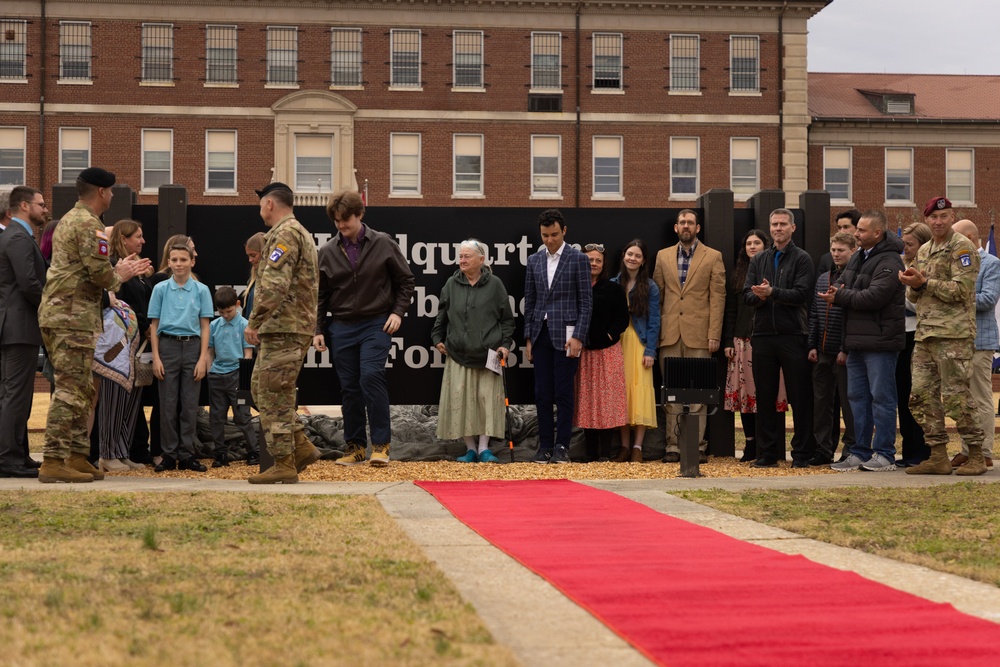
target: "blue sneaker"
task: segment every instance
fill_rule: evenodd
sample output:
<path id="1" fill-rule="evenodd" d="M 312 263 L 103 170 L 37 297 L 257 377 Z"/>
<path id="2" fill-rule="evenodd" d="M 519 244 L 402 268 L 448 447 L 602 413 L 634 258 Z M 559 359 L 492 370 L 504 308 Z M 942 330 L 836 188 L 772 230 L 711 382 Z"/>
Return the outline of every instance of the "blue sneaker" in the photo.
<path id="1" fill-rule="evenodd" d="M 456 458 L 456 462 L 469 463 L 475 463 L 477 460 L 477 455 L 475 450 L 470 449 L 463 455 Z"/>
<path id="2" fill-rule="evenodd" d="M 481 463 L 500 463 L 500 460 L 493 454 L 491 450 L 487 449 L 478 455 L 478 461 Z"/>

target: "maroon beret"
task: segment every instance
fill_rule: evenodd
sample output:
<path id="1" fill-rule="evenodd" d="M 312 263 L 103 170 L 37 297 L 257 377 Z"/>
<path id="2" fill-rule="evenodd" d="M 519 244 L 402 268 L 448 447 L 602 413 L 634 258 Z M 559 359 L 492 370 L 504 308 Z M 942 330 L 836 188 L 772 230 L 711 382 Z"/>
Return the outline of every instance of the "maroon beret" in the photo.
<path id="1" fill-rule="evenodd" d="M 925 205 L 923 212 L 924 217 L 931 215 L 934 211 L 952 208 L 952 203 L 945 197 L 939 196 L 931 199 Z"/>

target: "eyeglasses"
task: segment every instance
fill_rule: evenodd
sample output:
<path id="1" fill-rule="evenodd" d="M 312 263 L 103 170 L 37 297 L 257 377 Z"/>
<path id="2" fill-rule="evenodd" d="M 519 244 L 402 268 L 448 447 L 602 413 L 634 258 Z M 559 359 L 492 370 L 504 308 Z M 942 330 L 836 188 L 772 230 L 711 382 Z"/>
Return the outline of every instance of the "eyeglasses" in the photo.
<path id="1" fill-rule="evenodd" d="M 587 244 L 583 247 L 585 252 L 596 251 L 603 253 L 605 252 L 605 246 L 602 244 L 595 244 Z"/>

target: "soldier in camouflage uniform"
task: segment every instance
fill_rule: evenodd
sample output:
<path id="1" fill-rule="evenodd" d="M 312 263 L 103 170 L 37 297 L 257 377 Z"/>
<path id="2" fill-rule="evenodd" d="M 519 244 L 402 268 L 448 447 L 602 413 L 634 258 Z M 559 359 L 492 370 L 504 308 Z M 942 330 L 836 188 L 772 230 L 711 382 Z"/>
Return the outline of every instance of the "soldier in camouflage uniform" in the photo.
<path id="1" fill-rule="evenodd" d="M 150 261 L 133 256 L 123 259 L 113 268 L 109 261 L 109 246 L 104 225 L 99 218 L 109 207 L 112 196 L 111 187 L 115 181 L 114 174 L 93 166 L 81 172 L 76 183 L 80 201 L 59 222 L 53 237 L 53 255 L 41 301 L 38 318 L 44 343 L 55 372 L 55 388 L 47 417 L 42 465 L 39 471 L 39 482 L 90 482 L 105 476 L 87 460 L 91 449 L 86 420 L 93 404 L 94 388 L 91 371 L 97 335 L 103 328 L 101 307 L 102 289 L 117 290 L 122 283 L 150 267 Z"/>
<path id="2" fill-rule="evenodd" d="M 932 454 L 926 461 L 905 470 L 909 474 L 951 474 L 952 468 L 947 452 L 948 439 L 944 419 L 946 413 L 956 421 L 958 431 L 969 452 L 969 460 L 955 471 L 960 475 L 978 475 L 987 472 L 982 452 L 983 432 L 976 418 L 977 408 L 969 390 L 976 332 L 975 313 L 975 285 L 980 263 L 978 251 L 968 239 L 952 230 L 956 217 L 949 200 L 936 196 L 928 202 L 924 211 L 925 219 L 932 231 L 932 239 L 920 247 L 915 263 L 900 274 L 900 280 L 908 287 L 906 298 L 916 304 L 917 324 L 912 362 L 913 383 L 910 400 L 910 409 L 924 433 Z"/>
<path id="3" fill-rule="evenodd" d="M 316 321 L 318 289 L 317 251 L 312 235 L 293 217 L 293 193 L 287 185 L 275 182 L 256 192 L 261 199 L 260 215 L 270 230 L 266 235 L 257 274 L 253 310 L 244 334 L 248 343 L 260 345 L 251 382 L 252 395 L 258 410 L 268 452 L 274 457 L 275 464 L 267 470 L 248 479 L 253 484 L 294 483 L 298 481 L 298 473 L 320 458 L 319 452 L 305 436 L 295 410 L 295 386 L 304 357 L 311 343 Z"/>

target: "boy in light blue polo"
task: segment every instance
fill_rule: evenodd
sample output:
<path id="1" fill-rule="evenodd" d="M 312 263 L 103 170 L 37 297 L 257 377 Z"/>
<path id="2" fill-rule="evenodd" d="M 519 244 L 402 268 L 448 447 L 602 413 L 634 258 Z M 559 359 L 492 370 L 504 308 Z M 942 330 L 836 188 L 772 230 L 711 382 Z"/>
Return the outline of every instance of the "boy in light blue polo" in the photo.
<path id="1" fill-rule="evenodd" d="M 249 408 L 238 401 L 240 359 L 251 359 L 253 346 L 246 342 L 244 332 L 248 322 L 240 313 L 240 303 L 233 287 L 223 286 L 216 289 L 215 302 L 219 315 L 210 325 L 209 349 L 213 359 L 209 372 L 210 425 L 214 446 L 214 468 L 229 466 L 228 450 L 225 443 L 225 427 L 229 410 L 232 406 L 235 423 L 247 441 L 247 466 L 259 463 L 257 436 L 250 422 Z"/>
<path id="2" fill-rule="evenodd" d="M 193 278 L 191 273 L 194 260 L 190 247 L 184 245 L 174 245 L 169 250 L 168 260 L 172 275 L 170 279 L 154 286 L 147 313 L 151 323 L 151 337 L 154 375 L 160 380 L 159 391 L 161 442 L 163 457 L 155 472 L 177 469 L 205 472 L 207 468 L 195 458 L 195 433 L 200 383 L 207 373 L 210 360 L 208 350 L 210 328 L 209 323 L 214 313 L 211 296 L 207 287 Z"/>

